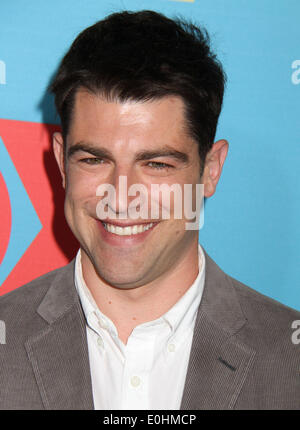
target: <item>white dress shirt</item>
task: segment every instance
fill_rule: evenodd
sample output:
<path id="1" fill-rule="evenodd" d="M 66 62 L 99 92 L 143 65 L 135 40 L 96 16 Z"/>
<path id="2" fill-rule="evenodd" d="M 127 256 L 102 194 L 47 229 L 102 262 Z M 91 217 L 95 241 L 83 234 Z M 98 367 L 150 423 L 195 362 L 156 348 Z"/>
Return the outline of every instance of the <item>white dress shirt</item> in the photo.
<path id="1" fill-rule="evenodd" d="M 195 281 L 175 305 L 159 318 L 136 326 L 129 337 L 126 345 L 119 339 L 117 330 L 113 322 L 99 310 L 82 276 L 81 257 L 80 249 L 76 255 L 75 273 L 75 283 L 86 320 L 87 337 L 94 405 L 96 410 L 130 410 L 134 409 L 155 410 L 179 409 L 183 392 L 197 311 L 201 300 L 204 283 L 205 271 L 205 257 L 202 249 L 199 244 L 199 272 Z"/>

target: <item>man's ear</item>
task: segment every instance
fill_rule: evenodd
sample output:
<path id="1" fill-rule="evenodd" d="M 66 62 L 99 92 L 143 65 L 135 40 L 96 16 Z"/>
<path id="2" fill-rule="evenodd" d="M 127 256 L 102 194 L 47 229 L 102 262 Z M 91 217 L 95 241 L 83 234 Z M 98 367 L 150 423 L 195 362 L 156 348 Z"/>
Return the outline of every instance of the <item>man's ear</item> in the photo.
<path id="1" fill-rule="evenodd" d="M 212 148 L 207 154 L 205 162 L 204 170 L 201 181 L 204 185 L 204 196 L 208 197 L 212 196 L 215 192 L 217 184 L 221 175 L 222 170 L 228 151 L 229 143 L 225 140 L 219 140 L 213 144 Z"/>
<path id="2" fill-rule="evenodd" d="M 53 135 L 53 149 L 56 160 L 62 177 L 62 183 L 64 189 L 65 187 L 65 175 L 64 154 L 64 144 L 62 134 L 59 132 L 55 132 Z"/>

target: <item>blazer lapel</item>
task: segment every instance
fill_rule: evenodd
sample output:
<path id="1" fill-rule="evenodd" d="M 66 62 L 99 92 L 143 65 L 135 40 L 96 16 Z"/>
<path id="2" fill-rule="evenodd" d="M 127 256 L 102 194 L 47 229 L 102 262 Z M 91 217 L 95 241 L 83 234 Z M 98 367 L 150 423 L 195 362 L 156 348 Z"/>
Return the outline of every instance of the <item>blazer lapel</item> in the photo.
<path id="1" fill-rule="evenodd" d="M 28 339 L 25 345 L 40 392 L 45 409 L 94 409 L 90 374 L 85 322 L 84 317 L 75 287 L 74 280 L 74 261 L 59 271 L 37 311 L 49 324 L 48 326 Z"/>
<path id="2" fill-rule="evenodd" d="M 181 405 L 181 409 L 232 409 L 242 388 L 243 384 L 254 361 L 255 351 L 237 338 L 238 331 L 247 323 L 241 309 L 231 280 L 214 262 L 204 250 L 206 259 L 205 285 L 196 320 L 190 357 Z"/>
<path id="3" fill-rule="evenodd" d="M 205 286 L 195 325 L 194 335 L 181 405 L 181 409 L 229 409 L 233 408 L 255 358 L 255 351 L 238 338 L 238 332 L 246 323 L 230 278 L 222 272 L 209 256 L 205 252 L 206 264 Z M 74 283 L 74 261 L 59 271 L 37 311 L 49 325 L 29 338 L 25 345 L 45 409 L 94 409 L 86 333 L 86 329 L 84 317 Z"/>

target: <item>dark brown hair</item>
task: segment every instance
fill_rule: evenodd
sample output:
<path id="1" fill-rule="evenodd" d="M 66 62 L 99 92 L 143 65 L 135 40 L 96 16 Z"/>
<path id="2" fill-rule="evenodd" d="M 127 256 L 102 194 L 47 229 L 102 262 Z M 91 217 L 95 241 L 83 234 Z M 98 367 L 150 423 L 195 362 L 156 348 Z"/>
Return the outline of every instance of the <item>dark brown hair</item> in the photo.
<path id="1" fill-rule="evenodd" d="M 80 33 L 61 62 L 58 72 L 50 87 L 55 96 L 56 107 L 60 116 L 64 141 L 68 133 L 76 91 L 83 87 L 110 100 L 121 102 L 129 100 L 144 101 L 157 99 L 170 95 L 177 95 L 184 100 L 186 124 L 189 134 L 198 142 L 200 158 L 204 164 L 206 156 L 214 141 L 218 119 L 221 109 L 226 78 L 222 66 L 211 51 L 207 31 L 191 23 L 179 18 L 172 20 L 157 12 L 144 10 L 139 12 L 130 12 L 126 11 L 112 14 Z"/>

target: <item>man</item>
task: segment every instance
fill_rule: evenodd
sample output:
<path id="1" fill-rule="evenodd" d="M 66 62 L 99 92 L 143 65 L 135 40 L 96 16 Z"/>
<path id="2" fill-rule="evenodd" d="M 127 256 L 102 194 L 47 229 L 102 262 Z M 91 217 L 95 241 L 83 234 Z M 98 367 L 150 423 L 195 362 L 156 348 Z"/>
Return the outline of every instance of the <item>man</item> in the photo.
<path id="1" fill-rule="evenodd" d="M 217 123 L 222 104 L 225 76 L 221 66 L 210 49 L 207 34 L 189 23 L 171 20 L 155 12 L 144 11 L 135 13 L 124 12 L 111 15 L 82 32 L 74 42 L 62 62 L 51 86 L 61 120 L 62 132 L 53 135 L 53 147 L 66 193 L 65 214 L 70 228 L 81 244 L 76 259 L 67 266 L 45 275 L 1 298 L 0 315 L 6 326 L 6 344 L 0 348 L 0 404 L 2 409 L 294 409 L 300 406 L 299 365 L 299 348 L 291 340 L 291 324 L 300 318 L 299 313 L 260 294 L 223 273 L 198 243 L 199 230 L 187 228 L 186 212 L 180 218 L 174 213 L 187 194 L 186 184 L 192 185 L 190 201 L 194 209 L 199 200 L 198 184 L 202 184 L 205 198 L 214 194 L 228 150 L 228 143 L 224 140 L 214 141 Z M 172 195 L 168 216 L 162 217 L 163 198 L 144 200 L 129 192 L 130 186 L 139 186 L 140 193 L 153 197 L 153 184 L 179 187 L 183 195 Z M 112 187 L 115 194 L 101 193 L 99 187 L 104 184 Z M 151 208 L 156 204 L 160 210 L 159 217 L 154 217 Z"/>

